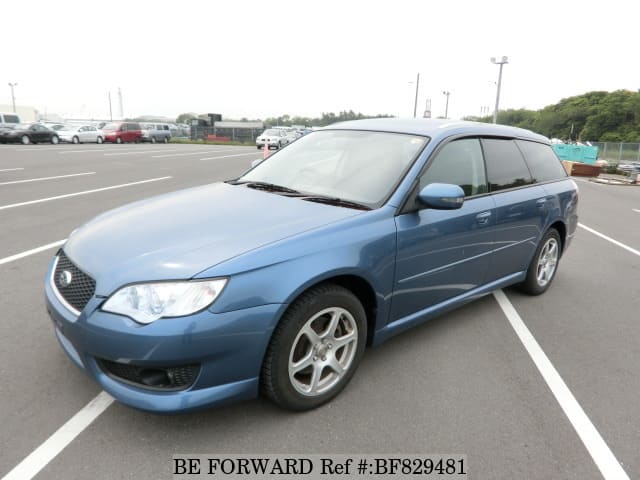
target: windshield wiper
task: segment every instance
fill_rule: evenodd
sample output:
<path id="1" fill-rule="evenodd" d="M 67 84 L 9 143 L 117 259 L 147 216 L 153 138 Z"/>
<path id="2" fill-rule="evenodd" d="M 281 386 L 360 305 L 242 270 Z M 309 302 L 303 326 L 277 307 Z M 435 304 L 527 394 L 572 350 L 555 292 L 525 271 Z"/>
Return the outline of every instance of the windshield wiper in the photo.
<path id="1" fill-rule="evenodd" d="M 371 207 L 366 205 L 337 197 L 315 195 L 313 196 L 309 196 L 303 197 L 300 199 L 314 202 L 327 204 L 346 207 L 361 210 L 372 210 Z"/>
<path id="2" fill-rule="evenodd" d="M 250 188 L 261 190 L 286 193 L 293 194 L 300 194 L 300 192 L 296 190 L 286 187 L 271 183 L 266 182 L 254 181 L 243 181 L 239 182 L 233 182 L 234 185 L 239 185 L 243 184 Z"/>

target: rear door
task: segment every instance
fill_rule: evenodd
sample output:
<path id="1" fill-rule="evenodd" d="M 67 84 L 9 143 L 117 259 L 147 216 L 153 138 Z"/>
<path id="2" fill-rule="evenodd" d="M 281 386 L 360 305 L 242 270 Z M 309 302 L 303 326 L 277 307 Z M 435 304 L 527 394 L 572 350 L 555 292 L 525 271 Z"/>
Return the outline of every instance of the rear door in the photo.
<path id="1" fill-rule="evenodd" d="M 396 216 L 397 240 L 396 272 L 390 322 L 395 321 L 467 292 L 484 283 L 491 256 L 493 228 L 495 224 L 494 204 L 491 196 L 487 195 L 487 183 L 479 138 L 465 138 L 451 141 L 437 151 L 420 177 L 418 190 L 431 183 L 446 183 L 460 185 L 467 195 L 461 208 L 456 210 L 440 210 L 425 207 Z"/>
<path id="2" fill-rule="evenodd" d="M 522 154 L 513 139 L 493 138 L 484 138 L 482 144 L 486 163 L 489 188 L 496 205 L 495 246 L 490 265 L 488 281 L 498 280 L 512 274 L 526 270 L 534 252 L 546 222 L 548 200 L 546 191 L 540 186 L 535 184 Z"/>

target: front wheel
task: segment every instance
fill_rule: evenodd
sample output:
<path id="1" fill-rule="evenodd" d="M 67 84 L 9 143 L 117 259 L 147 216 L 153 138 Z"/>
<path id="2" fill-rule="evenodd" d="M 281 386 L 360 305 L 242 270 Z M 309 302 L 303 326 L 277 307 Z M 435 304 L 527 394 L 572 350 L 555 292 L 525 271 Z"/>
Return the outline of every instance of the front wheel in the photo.
<path id="1" fill-rule="evenodd" d="M 98 144 L 102 144 L 103 142 L 103 138 L 100 136 L 98 136 L 96 140 L 97 145 Z"/>
<path id="2" fill-rule="evenodd" d="M 151 137 L 151 143 L 155 144 L 157 141 L 155 136 Z"/>
<path id="3" fill-rule="evenodd" d="M 123 139 L 121 137 L 117 137 L 116 139 L 116 143 L 118 144 L 122 144 L 123 143 Z"/>
<path id="4" fill-rule="evenodd" d="M 72 143 L 75 144 L 79 144 L 80 142 L 79 143 L 79 138 L 78 136 L 74 136 L 72 139 Z"/>
<path id="5" fill-rule="evenodd" d="M 551 228 L 546 233 L 538 246 L 527 271 L 527 275 L 524 282 L 519 285 L 520 289 L 526 293 L 532 295 L 538 295 L 544 293 L 549 287 L 555 276 L 561 252 L 561 240 L 560 235 L 555 228 Z"/>
<path id="6" fill-rule="evenodd" d="M 357 297 L 347 289 L 333 284 L 325 284 L 311 289 L 293 302 L 274 331 L 262 368 L 261 379 L 262 392 L 281 407 L 300 411 L 315 408 L 329 401 L 343 389 L 352 377 L 364 353 L 367 327 L 365 311 Z"/>
<path id="7" fill-rule="evenodd" d="M 23 135 L 21 138 L 21 143 L 24 145 L 26 145 L 30 143 L 29 137 L 27 135 Z"/>
<path id="8" fill-rule="evenodd" d="M 51 137 L 51 143 L 55 145 L 59 143 L 59 137 L 56 135 L 55 135 Z"/>
<path id="9" fill-rule="evenodd" d="M 167 137 L 165 136 L 163 140 L 165 144 L 168 143 L 169 143 L 169 137 Z"/>

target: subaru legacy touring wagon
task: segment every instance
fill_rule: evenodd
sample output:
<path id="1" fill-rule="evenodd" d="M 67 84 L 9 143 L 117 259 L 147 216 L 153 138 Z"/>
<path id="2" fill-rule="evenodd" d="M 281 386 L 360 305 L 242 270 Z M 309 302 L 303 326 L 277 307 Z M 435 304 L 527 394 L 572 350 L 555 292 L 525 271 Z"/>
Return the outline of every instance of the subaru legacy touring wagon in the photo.
<path id="1" fill-rule="evenodd" d="M 496 125 L 440 120 L 375 119 L 340 123 L 306 135 L 237 178 L 147 199 L 104 213 L 74 231 L 52 261 L 45 282 L 46 303 L 58 341 L 70 358 L 119 401 L 142 410 L 161 412 L 185 411 L 255 397 L 261 393 L 285 409 L 304 410 L 319 406 L 336 396 L 352 378 L 367 346 L 376 345 L 401 332 L 496 289 L 516 284 L 532 295 L 542 294 L 552 283 L 561 257 L 576 231 L 578 191 L 544 137 L 525 130 Z"/>

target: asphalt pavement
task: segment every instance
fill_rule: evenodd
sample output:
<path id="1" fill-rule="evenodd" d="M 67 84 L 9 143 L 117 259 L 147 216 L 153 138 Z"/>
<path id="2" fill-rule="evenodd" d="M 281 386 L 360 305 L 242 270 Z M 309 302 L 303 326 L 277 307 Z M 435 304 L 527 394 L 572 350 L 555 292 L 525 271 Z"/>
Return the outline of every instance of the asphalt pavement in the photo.
<path id="1" fill-rule="evenodd" d="M 494 296 L 489 296 L 429 322 L 368 351 L 353 381 L 333 402 L 308 413 L 282 411 L 264 399 L 188 414 L 158 417 L 113 402 L 70 442 L 62 443 L 34 479 L 149 479 L 172 478 L 172 456 L 179 453 L 396 454 L 467 454 L 470 479 L 580 479 L 615 478 L 602 473 L 590 448 L 591 440 L 579 436 L 570 410 L 562 406 Z M 68 359 L 56 341 L 43 301 L 44 274 L 57 247 L 19 257 L 15 256 L 65 239 L 75 227 L 106 210 L 154 195 L 235 177 L 263 154 L 253 147 L 169 145 L 72 145 L 0 146 L 0 440 L 0 479 L 21 464 L 100 393 L 100 388 Z M 504 293 L 611 453 L 630 478 L 640 478 L 640 401 L 640 294 L 640 234 L 640 187 L 623 187 L 580 182 L 580 225 L 575 239 L 563 258 L 552 288 L 540 297 L 528 297 L 511 288 Z"/>

